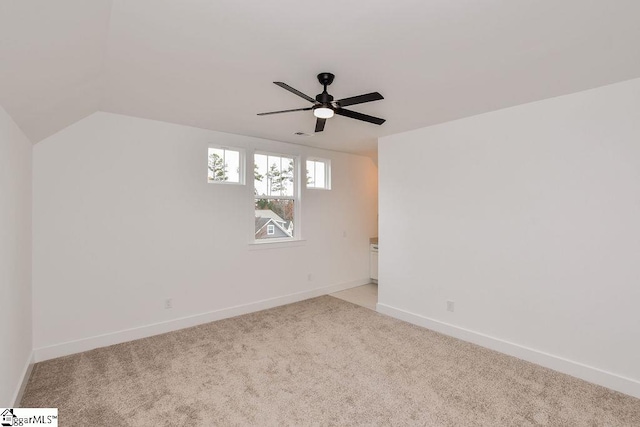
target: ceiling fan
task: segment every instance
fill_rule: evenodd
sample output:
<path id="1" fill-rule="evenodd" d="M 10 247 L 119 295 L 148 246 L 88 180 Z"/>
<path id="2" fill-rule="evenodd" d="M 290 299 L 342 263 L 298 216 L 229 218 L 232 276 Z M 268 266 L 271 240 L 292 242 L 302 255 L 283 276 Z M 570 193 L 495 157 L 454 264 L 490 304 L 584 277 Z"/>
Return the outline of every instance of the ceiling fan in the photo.
<path id="1" fill-rule="evenodd" d="M 323 92 L 317 95 L 315 99 L 305 94 L 282 82 L 273 82 L 277 85 L 314 104 L 310 107 L 270 112 L 262 113 L 258 113 L 259 116 L 299 111 L 306 111 L 313 110 L 314 117 L 317 117 L 315 132 L 323 132 L 327 118 L 332 118 L 335 114 L 379 125 L 384 123 L 385 119 L 378 118 L 343 108 L 343 107 L 353 105 L 385 99 L 380 93 L 374 92 L 366 94 L 342 99 L 334 101 L 334 97 L 327 92 L 327 88 L 333 81 L 335 77 L 332 73 L 324 72 L 317 75 L 320 84 L 324 86 Z"/>

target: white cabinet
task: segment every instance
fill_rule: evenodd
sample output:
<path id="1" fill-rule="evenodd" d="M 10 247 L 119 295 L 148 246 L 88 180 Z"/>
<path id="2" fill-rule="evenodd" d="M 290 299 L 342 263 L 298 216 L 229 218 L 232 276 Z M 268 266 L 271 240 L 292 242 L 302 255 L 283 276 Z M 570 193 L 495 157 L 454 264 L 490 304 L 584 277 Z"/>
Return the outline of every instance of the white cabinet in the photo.
<path id="1" fill-rule="evenodd" d="M 377 283 L 378 277 L 378 244 L 371 244 L 370 247 L 370 277 L 371 279 L 376 281 Z"/>

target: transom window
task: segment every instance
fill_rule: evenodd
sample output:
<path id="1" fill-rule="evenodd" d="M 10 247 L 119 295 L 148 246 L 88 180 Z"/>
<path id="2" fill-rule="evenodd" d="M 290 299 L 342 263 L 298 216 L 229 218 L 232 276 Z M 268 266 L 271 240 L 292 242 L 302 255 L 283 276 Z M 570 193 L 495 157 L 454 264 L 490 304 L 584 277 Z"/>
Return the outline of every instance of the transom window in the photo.
<path id="1" fill-rule="evenodd" d="M 307 188 L 318 189 L 331 189 L 330 168 L 330 161 L 323 159 L 310 159 L 306 161 L 307 184 Z"/>
<path id="2" fill-rule="evenodd" d="M 296 205 L 297 201 L 296 192 L 296 162 L 294 158 L 289 156 L 256 153 L 254 157 L 254 187 L 255 209 L 255 241 L 269 239 L 292 240 L 294 236 L 296 217 Z"/>
<path id="3" fill-rule="evenodd" d="M 210 147 L 208 150 L 208 182 L 213 183 L 225 183 L 244 184 L 244 152 L 237 149 Z"/>

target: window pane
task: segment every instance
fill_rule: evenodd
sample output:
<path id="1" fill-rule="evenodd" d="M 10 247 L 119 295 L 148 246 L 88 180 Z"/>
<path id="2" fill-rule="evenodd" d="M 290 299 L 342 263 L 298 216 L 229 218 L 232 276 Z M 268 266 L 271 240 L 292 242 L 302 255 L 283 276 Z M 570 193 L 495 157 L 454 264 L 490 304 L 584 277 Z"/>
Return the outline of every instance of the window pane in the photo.
<path id="1" fill-rule="evenodd" d="M 274 196 L 293 196 L 294 192 L 294 159 L 287 157 L 260 155 L 256 154 L 255 159 L 256 169 L 255 186 L 257 195 Z"/>
<path id="2" fill-rule="evenodd" d="M 274 156 L 268 156 L 268 170 L 267 174 L 268 178 L 268 195 L 281 195 L 282 184 L 281 169 L 282 171 L 281 162 L 281 158 Z"/>
<path id="3" fill-rule="evenodd" d="M 316 180 L 315 188 L 326 188 L 325 181 L 325 164 L 322 162 L 315 162 Z"/>
<path id="4" fill-rule="evenodd" d="M 311 188 L 315 187 L 315 162 L 313 161 L 307 161 L 306 163 L 307 175 L 307 187 Z"/>
<path id="5" fill-rule="evenodd" d="M 227 167 L 226 172 L 227 181 L 236 183 L 240 182 L 240 153 L 237 151 L 229 150 L 225 150 L 225 163 Z"/>
<path id="6" fill-rule="evenodd" d="M 307 188 L 330 189 L 330 160 L 307 160 Z"/>
<path id="7" fill-rule="evenodd" d="M 210 148 L 208 150 L 208 180 L 211 182 L 219 182 L 244 183 L 244 179 L 241 175 L 241 152 L 237 150 L 218 148 Z"/>
<path id="8" fill-rule="evenodd" d="M 293 186 L 294 180 L 294 160 L 290 158 L 283 158 L 283 166 L 284 166 L 282 174 L 284 186 L 282 195 L 287 196 L 293 196 L 294 192 Z"/>
<path id="9" fill-rule="evenodd" d="M 268 172 L 268 160 L 267 155 L 255 154 L 254 177 L 255 195 L 267 195 L 268 185 L 267 170 Z"/>
<path id="10" fill-rule="evenodd" d="M 255 200 L 255 240 L 278 238 L 292 238 L 294 235 L 294 210 L 295 204 L 293 200 L 285 199 L 266 198 Z M 272 229 L 273 234 L 269 234 Z"/>
<path id="11" fill-rule="evenodd" d="M 220 149 L 213 148 L 209 148 L 208 153 L 208 176 L 209 180 L 214 181 L 226 181 L 225 165 L 224 160 L 224 150 Z"/>

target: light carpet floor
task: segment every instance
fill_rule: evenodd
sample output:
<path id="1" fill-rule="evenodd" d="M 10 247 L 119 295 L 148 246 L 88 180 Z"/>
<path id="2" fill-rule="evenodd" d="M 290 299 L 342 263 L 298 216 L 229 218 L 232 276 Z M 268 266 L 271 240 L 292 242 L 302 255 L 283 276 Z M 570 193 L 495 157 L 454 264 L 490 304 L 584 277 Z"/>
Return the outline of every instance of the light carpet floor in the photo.
<path id="1" fill-rule="evenodd" d="M 60 426 L 235 426 L 315 425 L 528 426 L 532 425 L 577 426 L 640 426 L 640 400 L 486 349 L 384 316 L 328 295 L 294 304 L 127 343 L 120 344 L 36 364 L 22 401 L 24 407 L 59 407 Z"/>

